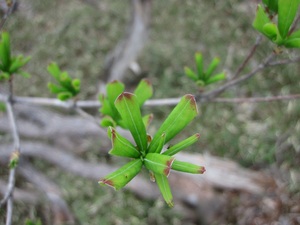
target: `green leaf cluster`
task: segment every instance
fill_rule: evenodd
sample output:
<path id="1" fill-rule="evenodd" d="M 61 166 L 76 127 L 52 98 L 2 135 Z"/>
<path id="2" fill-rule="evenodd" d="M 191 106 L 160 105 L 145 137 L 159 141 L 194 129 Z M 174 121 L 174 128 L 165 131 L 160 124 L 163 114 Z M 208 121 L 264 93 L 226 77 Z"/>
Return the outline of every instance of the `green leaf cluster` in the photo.
<path id="1" fill-rule="evenodd" d="M 224 72 L 216 74 L 213 74 L 220 61 L 221 60 L 217 57 L 214 58 L 209 65 L 206 71 L 204 70 L 203 63 L 203 55 L 200 53 L 196 53 L 195 56 L 195 61 L 197 69 L 195 73 L 191 68 L 187 67 L 184 68 L 186 76 L 187 76 L 194 81 L 200 86 L 205 86 L 225 79 L 225 77 L 226 77 Z"/>
<path id="2" fill-rule="evenodd" d="M 175 170 L 195 174 L 201 174 L 205 172 L 205 167 L 185 162 L 182 162 L 175 159 L 174 155 L 185 148 L 195 143 L 201 137 L 198 133 L 166 149 L 163 147 L 168 143 L 192 121 L 198 113 L 196 102 L 194 96 L 188 94 L 182 97 L 180 101 L 164 121 L 153 137 L 147 134 L 146 127 L 141 115 L 140 106 L 140 102 L 137 95 L 123 91 L 115 100 L 114 105 L 119 114 L 122 119 L 122 123 L 126 126 L 132 135 L 135 143 L 133 144 L 119 133 L 112 127 L 108 127 L 108 134 L 112 143 L 112 148 L 109 153 L 116 156 L 132 158 L 132 160 L 117 170 L 101 179 L 99 183 L 105 185 L 109 185 L 117 190 L 123 187 L 135 177 L 141 170 L 143 166 L 150 171 L 151 177 L 157 184 L 163 197 L 169 206 L 173 206 L 171 189 L 167 178 L 171 170 Z"/>
<path id="3" fill-rule="evenodd" d="M 101 106 L 99 110 L 103 117 L 100 124 L 104 127 L 108 127 L 110 126 L 114 127 L 119 126 L 127 129 L 127 125 L 124 122 L 115 105 L 115 101 L 118 96 L 125 90 L 125 85 L 121 82 L 116 80 L 111 82 L 106 85 L 106 95 L 102 94 L 99 95 L 99 99 Z M 141 108 L 145 101 L 152 97 L 153 91 L 152 85 L 148 79 L 142 79 L 134 91 L 134 93 L 138 99 L 138 104 Z M 147 115 L 143 117 L 143 121 L 146 126 L 151 122 L 152 115 Z"/>
<path id="4" fill-rule="evenodd" d="M 29 77 L 30 75 L 22 70 L 21 68 L 25 65 L 27 64 L 30 59 L 30 57 L 25 57 L 22 55 L 14 56 L 13 57 L 11 53 L 10 40 L 10 35 L 6 32 L 2 32 L 1 36 L 0 47 L 0 81 L 3 80 L 7 80 L 14 74 L 19 74 L 25 77 Z"/>
<path id="5" fill-rule="evenodd" d="M 49 82 L 48 85 L 48 89 L 49 89 L 51 93 L 56 94 L 58 99 L 62 100 L 60 101 L 65 101 L 71 98 L 75 97 L 79 94 L 81 85 L 81 81 L 78 79 L 72 79 L 66 71 L 61 71 L 59 67 L 56 63 L 51 63 L 47 68 L 48 71 L 56 81 L 58 83 L 56 84 Z"/>
<path id="6" fill-rule="evenodd" d="M 256 16 L 253 23 L 253 27 L 269 39 L 274 43 L 279 46 L 284 46 L 287 48 L 300 48 L 300 30 L 294 31 L 291 30 L 291 27 L 294 21 L 300 4 L 300 0 L 276 0 L 278 1 L 270 0 L 263 1 L 266 7 L 261 6 L 263 5 L 258 5 L 257 9 Z M 277 24 L 272 21 L 270 13 L 278 13 Z M 270 10 L 265 11 L 269 8 Z"/>

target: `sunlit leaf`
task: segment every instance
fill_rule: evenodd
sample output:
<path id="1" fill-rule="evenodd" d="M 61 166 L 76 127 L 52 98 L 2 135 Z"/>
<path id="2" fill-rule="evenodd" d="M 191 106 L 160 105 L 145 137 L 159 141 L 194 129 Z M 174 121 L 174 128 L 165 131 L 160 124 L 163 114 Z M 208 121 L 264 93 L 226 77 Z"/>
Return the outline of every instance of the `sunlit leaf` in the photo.
<path id="1" fill-rule="evenodd" d="M 258 5 L 257 7 L 256 16 L 254 20 L 252 25 L 253 25 L 254 28 L 262 33 L 264 32 L 263 28 L 265 24 L 270 23 L 271 21 L 261 5 Z"/>
<path id="2" fill-rule="evenodd" d="M 186 76 L 187 76 L 193 80 L 196 81 L 198 80 L 198 77 L 196 73 L 188 67 L 184 67 L 184 69 Z"/>
<path id="3" fill-rule="evenodd" d="M 292 24 L 297 13 L 300 1 L 298 0 L 278 0 L 278 29 L 282 39 L 285 39 L 288 34 L 290 27 Z"/>
<path id="4" fill-rule="evenodd" d="M 170 156 L 158 154 L 159 153 L 148 153 L 144 159 L 144 164 L 148 170 L 152 171 L 155 173 L 161 174 L 167 176 L 169 175 L 172 164 L 174 160 L 174 158 Z"/>
<path id="5" fill-rule="evenodd" d="M 202 174 L 206 171 L 205 168 L 206 167 L 196 165 L 191 163 L 179 161 L 175 159 L 172 165 L 172 169 L 175 170 L 182 172 L 196 174 Z"/>
<path id="6" fill-rule="evenodd" d="M 182 150 L 190 146 L 199 140 L 200 136 L 201 135 L 197 133 L 188 138 L 170 147 L 164 152 L 161 154 L 172 156 L 176 154 Z"/>
<path id="7" fill-rule="evenodd" d="M 107 185 L 112 187 L 116 190 L 118 190 L 123 187 L 135 177 L 140 171 L 142 167 L 143 163 L 141 160 L 142 159 L 135 159 L 128 163 L 123 166 L 117 170 L 110 174 L 106 176 L 102 179 L 99 182 L 99 184 Z"/>
<path id="8" fill-rule="evenodd" d="M 108 152 L 113 155 L 126 157 L 133 158 L 138 158 L 140 157 L 140 153 L 139 152 L 133 144 L 117 132 L 114 128 L 110 127 L 109 128 L 111 132 L 112 149 Z"/>
<path id="9" fill-rule="evenodd" d="M 155 179 L 156 182 L 163 197 L 165 201 L 169 206 L 169 207 L 173 207 L 173 199 L 171 190 L 167 177 L 163 175 L 156 173 L 154 173 Z"/>
<path id="10" fill-rule="evenodd" d="M 149 148 L 148 152 L 151 153 L 155 152 L 159 144 L 159 140 L 161 135 L 165 132 L 166 136 L 165 142 L 167 143 L 182 130 L 193 120 L 198 113 L 197 106 L 194 96 L 189 94 L 184 96 L 183 96 L 180 101 L 177 105 L 169 115 L 160 127 L 156 133 L 149 147 Z"/>
<path id="11" fill-rule="evenodd" d="M 134 93 L 137 97 L 139 105 L 141 106 L 143 105 L 145 101 L 152 97 L 153 93 L 153 88 L 149 80 L 145 79 L 144 79 L 140 81 L 137 87 L 134 92 Z"/>
<path id="12" fill-rule="evenodd" d="M 146 152 L 147 144 L 147 136 L 145 127 L 142 118 L 138 101 L 135 95 L 130 93 L 124 92 L 116 99 L 115 104 L 116 107 L 118 111 L 122 118 L 122 119 L 126 126 L 130 131 L 140 151 L 144 152 L 145 153 Z"/>

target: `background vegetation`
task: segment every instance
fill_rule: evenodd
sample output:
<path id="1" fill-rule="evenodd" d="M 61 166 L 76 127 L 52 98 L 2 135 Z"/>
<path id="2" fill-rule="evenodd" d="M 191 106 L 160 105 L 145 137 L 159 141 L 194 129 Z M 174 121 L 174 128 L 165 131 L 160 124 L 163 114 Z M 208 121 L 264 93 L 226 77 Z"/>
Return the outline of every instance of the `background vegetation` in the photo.
<path id="1" fill-rule="evenodd" d="M 33 56 L 26 70 L 32 75 L 31 79 L 17 78 L 15 85 L 15 95 L 51 97 L 45 86 L 51 79 L 46 70 L 47 65 L 52 61 L 56 61 L 62 69 L 68 71 L 71 76 L 83 79 L 81 99 L 94 99 L 98 88 L 95 84 L 100 80 L 107 53 L 113 48 L 124 34 L 130 14 L 130 5 L 128 1 L 102 0 L 98 9 L 80 1 L 57 0 L 47 1 L 24 0 L 16 13 L 11 16 L 7 22 L 5 29 L 10 32 L 14 51 Z M 139 60 L 142 70 L 142 76 L 150 78 L 154 87 L 154 98 L 179 97 L 186 93 L 197 93 L 199 88 L 184 75 L 183 66 L 194 67 L 194 53 L 200 50 L 209 62 L 214 56 L 219 56 L 222 64 L 219 68 L 225 68 L 229 77 L 234 73 L 255 41 L 258 34 L 251 26 L 254 16 L 256 4 L 251 1 L 230 0 L 226 1 L 196 0 L 171 0 L 167 1 L 153 1 L 152 21 L 149 40 Z M 299 172 L 300 156 L 300 101 L 284 102 L 231 104 L 225 103 L 207 103 L 200 105 L 200 115 L 186 132 L 185 137 L 199 131 L 202 136 L 198 144 L 188 150 L 192 151 L 211 154 L 234 159 L 244 166 L 254 168 L 270 168 L 274 166 L 293 172 Z M 107 188 L 99 188 L 98 184 L 66 174 L 61 174 L 58 169 L 35 161 L 37 165 L 63 188 L 65 198 L 79 221 L 83 224 L 188 224 L 188 220 L 182 223 L 181 216 L 165 206 L 162 200 L 151 202 L 141 201 L 131 194 L 125 191 L 116 192 Z M 246 97 L 267 96 L 296 93 L 300 89 L 299 64 L 291 64 L 283 67 L 278 66 L 264 71 L 240 86 L 227 91 L 223 96 L 230 97 L 242 96 Z M 40 218 L 42 209 L 16 204 L 15 221 L 23 221 L 29 216 L 34 219 Z M 263 43 L 245 71 L 249 71 L 260 63 L 262 58 L 269 54 L 274 46 L 264 39 Z M 171 108 L 165 107 L 146 109 L 144 111 L 156 111 L 156 120 L 164 118 L 165 112 L 169 112 Z M 88 144 L 89 150 L 81 156 L 89 158 L 100 157 L 94 144 Z M 128 72 L 126 83 L 133 87 L 140 78 Z M 289 189 L 293 195 L 299 195 L 299 185 L 291 180 Z M 0 140 L 8 139 L 0 134 Z M 297 54 L 292 51 L 283 54 Z M 1 84 L 0 89 L 5 87 Z"/>

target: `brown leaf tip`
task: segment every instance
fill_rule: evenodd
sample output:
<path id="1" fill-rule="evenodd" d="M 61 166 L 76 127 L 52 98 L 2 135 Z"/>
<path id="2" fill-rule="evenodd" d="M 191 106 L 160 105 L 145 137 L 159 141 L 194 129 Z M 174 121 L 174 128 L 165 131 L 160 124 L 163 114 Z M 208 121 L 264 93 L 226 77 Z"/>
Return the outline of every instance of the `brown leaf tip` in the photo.
<path id="1" fill-rule="evenodd" d="M 149 79 L 143 79 L 144 82 L 148 84 L 147 85 L 151 86 L 152 84 Z"/>
<path id="2" fill-rule="evenodd" d="M 198 110 L 196 101 L 194 95 L 190 94 L 187 94 L 184 96 L 186 100 L 190 101 L 191 106 L 195 109 L 198 114 Z"/>
<path id="3" fill-rule="evenodd" d="M 170 171 L 173 163 L 175 159 L 176 158 L 171 158 L 171 159 L 167 161 L 166 166 L 167 166 L 164 170 L 163 172 L 167 177 L 170 173 Z"/>
<path id="4" fill-rule="evenodd" d="M 197 139 L 201 139 L 200 138 L 201 135 L 198 133 L 196 133 L 195 136 Z"/>
<path id="5" fill-rule="evenodd" d="M 203 174 L 206 170 L 205 167 L 200 167 L 199 172 L 199 174 Z"/>
<path id="6" fill-rule="evenodd" d="M 101 184 L 101 183 L 109 186 L 114 187 L 114 184 L 112 180 L 106 179 L 102 179 L 98 182 Z"/>

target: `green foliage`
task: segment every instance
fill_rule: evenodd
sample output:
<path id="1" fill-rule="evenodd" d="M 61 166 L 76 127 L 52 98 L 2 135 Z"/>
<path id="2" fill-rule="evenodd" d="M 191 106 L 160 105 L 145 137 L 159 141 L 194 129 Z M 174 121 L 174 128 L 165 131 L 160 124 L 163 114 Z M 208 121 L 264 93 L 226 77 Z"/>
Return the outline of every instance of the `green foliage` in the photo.
<path id="1" fill-rule="evenodd" d="M 9 34 L 6 32 L 2 32 L 0 44 L 0 81 L 3 80 L 7 80 L 14 74 L 19 74 L 25 77 L 29 77 L 30 75 L 22 70 L 21 69 L 23 66 L 27 64 L 30 59 L 30 57 L 24 57 L 23 55 L 13 56 L 11 55 L 10 38 Z"/>
<path id="2" fill-rule="evenodd" d="M 287 0 L 269 1 L 265 0 L 267 1 L 263 1 L 266 7 L 271 10 L 266 11 L 263 6 L 259 5 L 258 4 L 256 16 L 253 23 L 253 27 L 268 38 L 274 43 L 279 46 L 284 46 L 288 48 L 300 48 L 300 31 L 291 31 L 291 27 L 294 21 L 299 7 L 300 1 L 298 0 Z M 278 21 L 276 25 L 270 18 L 272 13 L 278 13 Z"/>
<path id="3" fill-rule="evenodd" d="M 113 128 L 109 126 L 108 135 L 111 139 L 112 143 L 112 147 L 110 154 L 134 159 L 114 172 L 108 175 L 99 181 L 100 184 L 105 184 L 111 186 L 117 190 L 123 187 L 140 172 L 143 165 L 149 170 L 152 177 L 157 183 L 163 197 L 169 206 L 173 206 L 171 189 L 170 188 L 167 177 L 172 169 L 183 172 L 201 174 L 205 172 L 205 168 L 201 166 L 175 160 L 173 156 L 180 151 L 196 142 L 200 138 L 198 133 L 182 141 L 165 151 L 163 147 L 180 132 L 194 119 L 198 112 L 195 98 L 191 95 L 186 95 L 182 97 L 180 101 L 165 120 L 152 139 L 146 132 L 145 122 L 144 124 L 139 107 L 141 102 L 135 94 L 124 92 L 117 97 L 114 103 L 116 108 L 123 122 L 132 135 L 136 145 L 132 144 L 130 141 L 123 137 Z"/>
<path id="4" fill-rule="evenodd" d="M 204 71 L 203 66 L 203 55 L 200 53 L 196 53 L 195 56 L 195 61 L 197 69 L 197 72 L 195 72 L 191 69 L 188 66 L 184 68 L 186 76 L 187 76 L 191 79 L 196 82 L 196 84 L 200 86 L 204 86 L 220 81 L 225 79 L 225 74 L 224 72 L 217 74 L 213 74 L 220 61 L 219 58 L 215 57 L 211 62 L 208 67 L 206 71 Z"/>
<path id="5" fill-rule="evenodd" d="M 101 103 L 100 113 L 104 116 L 101 121 L 101 126 L 105 127 L 109 127 L 109 126 L 113 127 L 120 126 L 124 128 L 128 128 L 128 123 L 126 123 L 120 115 L 116 107 L 115 102 L 117 98 L 125 89 L 125 85 L 119 81 L 114 80 L 106 85 L 106 97 L 103 93 L 99 95 L 99 100 Z M 137 106 L 139 108 L 143 105 L 145 101 L 152 97 L 153 93 L 153 89 L 151 83 L 146 79 L 140 80 L 140 82 L 134 92 L 138 99 Z M 147 115 L 143 117 L 143 123 L 147 126 L 151 122 L 152 115 Z"/>
<path id="6" fill-rule="evenodd" d="M 16 168 L 19 162 L 19 152 L 16 152 L 16 151 L 12 153 L 9 164 L 9 168 L 11 169 Z"/>
<path id="7" fill-rule="evenodd" d="M 51 93 L 56 94 L 58 99 L 62 101 L 65 101 L 78 95 L 80 91 L 81 81 L 78 79 L 72 79 L 67 72 L 63 71 L 62 72 L 56 63 L 51 63 L 47 68 L 48 71 L 57 82 L 59 84 L 54 84 L 50 82 L 48 84 L 48 88 Z"/>
<path id="8" fill-rule="evenodd" d="M 28 219 L 25 221 L 25 225 L 42 225 L 42 224 L 41 220 L 37 220 L 35 221 Z"/>

